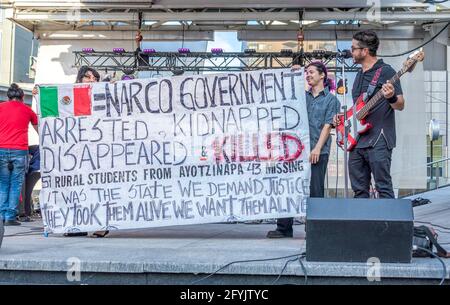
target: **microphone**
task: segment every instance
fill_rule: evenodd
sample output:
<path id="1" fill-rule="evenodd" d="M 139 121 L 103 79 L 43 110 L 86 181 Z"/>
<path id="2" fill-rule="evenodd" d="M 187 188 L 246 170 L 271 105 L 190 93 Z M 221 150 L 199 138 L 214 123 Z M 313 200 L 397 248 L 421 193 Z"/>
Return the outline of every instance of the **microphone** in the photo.
<path id="1" fill-rule="evenodd" d="M 336 57 L 341 57 L 345 59 L 353 57 L 352 56 L 352 54 L 350 50 L 346 49 L 341 51 L 336 52 Z"/>

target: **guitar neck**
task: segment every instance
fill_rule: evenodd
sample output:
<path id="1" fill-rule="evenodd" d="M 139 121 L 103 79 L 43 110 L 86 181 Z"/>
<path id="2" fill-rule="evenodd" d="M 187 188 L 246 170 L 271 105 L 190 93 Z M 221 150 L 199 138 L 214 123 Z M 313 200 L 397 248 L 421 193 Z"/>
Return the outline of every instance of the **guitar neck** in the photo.
<path id="1" fill-rule="evenodd" d="M 365 105 L 365 106 L 361 108 L 357 115 L 357 119 L 360 120 L 364 118 L 369 112 L 383 97 L 383 95 L 382 90 L 379 90 Z M 402 69 L 396 73 L 389 81 L 389 82 L 393 84 L 396 83 L 405 72 L 404 69 Z"/>

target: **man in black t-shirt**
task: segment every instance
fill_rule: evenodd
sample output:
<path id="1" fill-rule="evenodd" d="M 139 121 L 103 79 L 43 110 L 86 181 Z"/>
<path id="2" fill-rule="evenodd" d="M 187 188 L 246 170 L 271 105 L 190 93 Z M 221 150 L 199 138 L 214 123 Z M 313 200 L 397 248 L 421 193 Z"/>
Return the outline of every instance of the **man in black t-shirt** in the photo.
<path id="1" fill-rule="evenodd" d="M 354 34 L 352 42 L 352 55 L 354 62 L 362 66 L 355 79 L 352 91 L 353 102 L 356 102 L 359 96 L 367 91 L 378 69 L 381 69 L 375 88 L 367 100 L 382 89 L 383 97 L 364 119 L 373 126 L 367 133 L 361 135 L 356 146 L 349 154 L 349 174 L 352 187 L 356 198 L 370 198 L 371 174 L 375 181 L 375 186 L 380 198 L 395 198 L 390 172 L 392 150 L 396 144 L 395 119 L 394 110 L 403 110 L 405 103 L 400 81 L 393 84 L 388 81 L 396 74 L 395 70 L 390 66 L 384 63 L 382 59 L 377 59 L 376 54 L 379 44 L 379 40 L 375 32 L 367 30 Z M 337 117 L 333 123 L 337 124 Z"/>

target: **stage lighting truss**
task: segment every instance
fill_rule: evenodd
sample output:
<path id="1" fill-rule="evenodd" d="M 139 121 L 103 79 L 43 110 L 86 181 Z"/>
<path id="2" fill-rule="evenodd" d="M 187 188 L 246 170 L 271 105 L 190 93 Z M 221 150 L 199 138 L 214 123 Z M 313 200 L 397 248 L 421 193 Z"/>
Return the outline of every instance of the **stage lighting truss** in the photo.
<path id="1" fill-rule="evenodd" d="M 343 59 L 336 57 L 336 53 L 328 51 L 318 50 L 311 52 L 287 52 L 283 50 L 279 52 L 166 52 L 158 52 L 154 50 L 151 52 L 138 50 L 133 52 L 124 52 L 96 51 L 90 52 L 74 51 L 75 59 L 74 67 L 79 67 L 85 65 L 99 70 L 116 71 L 127 69 L 133 69 L 136 71 L 167 71 L 180 70 L 196 72 L 198 73 L 207 71 L 211 72 L 238 71 L 247 71 L 263 69 L 282 68 L 289 68 L 294 64 L 299 64 L 303 66 L 315 60 L 322 60 L 327 66 L 331 72 L 335 72 L 340 71 Z M 354 72 L 359 69 L 353 64 L 351 58 L 344 61 L 347 72 Z"/>

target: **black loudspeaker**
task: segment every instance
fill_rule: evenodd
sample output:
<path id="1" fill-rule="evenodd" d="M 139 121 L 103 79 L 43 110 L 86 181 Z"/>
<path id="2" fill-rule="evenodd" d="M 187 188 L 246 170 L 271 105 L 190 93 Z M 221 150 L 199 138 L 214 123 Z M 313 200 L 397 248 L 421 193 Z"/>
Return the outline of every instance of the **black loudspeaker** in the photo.
<path id="1" fill-rule="evenodd" d="M 382 263 L 410 263 L 412 256 L 414 216 L 411 201 L 404 199 L 342 199 L 320 198 L 309 198 L 307 205 L 306 224 L 306 261 L 333 262 L 367 262 L 369 258 L 376 257 Z"/>

